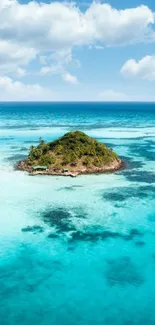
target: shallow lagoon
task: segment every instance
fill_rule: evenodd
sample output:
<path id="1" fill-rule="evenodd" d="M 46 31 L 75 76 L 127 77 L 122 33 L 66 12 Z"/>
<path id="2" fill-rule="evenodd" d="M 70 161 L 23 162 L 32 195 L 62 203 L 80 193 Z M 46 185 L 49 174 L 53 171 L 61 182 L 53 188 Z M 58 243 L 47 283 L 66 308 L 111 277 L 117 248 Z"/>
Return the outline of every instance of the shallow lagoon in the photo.
<path id="1" fill-rule="evenodd" d="M 155 324 L 155 312 L 154 308 L 155 290 L 154 280 L 155 268 L 155 213 L 154 209 L 155 177 L 154 155 L 155 151 L 155 108 L 153 104 L 143 106 L 126 104 L 107 106 L 96 103 L 96 110 L 89 104 L 71 104 L 67 106 L 62 104 L 34 104 L 13 104 L 0 104 L 1 117 L 0 122 L 0 207 L 0 227 L 1 231 L 0 244 L 0 318 L 3 325 L 13 325 L 17 324 L 30 325 L 37 321 L 40 325 L 57 324 L 64 325 L 75 324 L 120 325 Z M 31 177 L 25 173 L 14 171 L 13 166 L 15 162 L 21 155 L 25 155 L 29 146 L 37 141 L 40 135 L 46 139 L 54 139 L 65 132 L 80 127 L 89 134 L 112 146 L 127 162 L 127 168 L 114 174 L 81 176 L 77 178 L 46 177 L 42 176 Z"/>

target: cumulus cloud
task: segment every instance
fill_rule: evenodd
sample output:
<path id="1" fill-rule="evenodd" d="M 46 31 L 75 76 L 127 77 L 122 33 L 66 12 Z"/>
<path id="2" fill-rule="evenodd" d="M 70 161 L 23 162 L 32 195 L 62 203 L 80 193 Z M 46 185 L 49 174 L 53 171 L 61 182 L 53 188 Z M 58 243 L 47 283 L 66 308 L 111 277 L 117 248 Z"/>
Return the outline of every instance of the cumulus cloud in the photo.
<path id="1" fill-rule="evenodd" d="M 140 93 L 141 94 L 137 93 L 136 95 L 130 94 L 126 92 L 120 92 L 110 89 L 109 90 L 105 90 L 97 95 L 97 100 L 101 101 L 114 102 L 154 102 L 155 100 L 155 95 L 147 95 L 147 91 L 146 94 Z"/>
<path id="2" fill-rule="evenodd" d="M 90 7 L 85 14 L 86 19 L 92 29 L 92 33 L 95 40 L 100 40 L 103 44 L 108 45 L 117 45 L 137 42 L 144 41 L 145 37 L 151 37 L 152 33 L 150 27 L 149 29 L 150 24 L 154 24 L 154 15 L 152 11 L 146 6 L 141 6 L 134 8 L 122 10 L 118 10 L 114 8 L 107 4 L 93 3 Z"/>
<path id="3" fill-rule="evenodd" d="M 52 2 L 48 4 L 46 3 L 29 2 L 27 5 L 23 5 L 16 1 L 2 0 L 5 2 L 10 4 L 10 6 L 6 8 L 2 7 L 0 15 L 0 32 L 1 36 L 10 40 L 16 40 L 29 46 L 37 48 L 39 50 L 59 49 L 66 48 L 79 44 L 85 44 L 99 40 L 106 45 L 121 44 L 138 41 L 143 41 L 145 36 L 150 36 L 151 32 L 150 25 L 154 23 L 154 14 L 148 7 L 143 5 L 135 8 L 120 10 L 114 9 L 108 4 L 102 3 L 104 4 L 93 2 L 84 13 L 80 11 L 80 9 L 71 3 Z"/>
<path id="4" fill-rule="evenodd" d="M 21 44 L 15 44 L 15 43 L 4 40 L 0 40 L 0 73 L 17 72 L 17 67 L 21 66 L 19 67 L 25 66 L 34 59 L 35 59 L 36 55 L 36 50 L 32 48 L 28 48 L 20 45 Z"/>
<path id="5" fill-rule="evenodd" d="M 66 73 L 63 74 L 62 77 L 64 81 L 72 84 L 78 84 L 78 81 L 76 76 L 71 75 L 71 74 L 66 72 Z"/>
<path id="6" fill-rule="evenodd" d="M 17 68 L 16 73 L 17 77 L 20 77 L 18 78 L 26 76 L 26 71 L 25 70 L 21 68 Z"/>
<path id="7" fill-rule="evenodd" d="M 58 66 L 56 65 L 51 65 L 49 66 L 44 66 L 40 69 L 39 74 L 39 75 L 43 76 L 49 74 L 53 74 L 51 75 L 59 73 L 60 71 Z"/>
<path id="8" fill-rule="evenodd" d="M 104 101 L 109 101 L 113 102 L 112 101 L 116 102 L 117 101 L 128 101 L 132 100 L 126 93 L 114 91 L 115 90 L 104 90 L 103 92 L 99 93 L 98 98 L 99 100 Z"/>
<path id="9" fill-rule="evenodd" d="M 53 92 L 48 89 L 44 88 L 37 84 L 29 85 L 31 84 L 24 84 L 18 81 L 14 81 L 10 78 L 6 77 L 0 77 L 0 101 L 47 101 L 54 100 L 55 98 Z"/>
<path id="10" fill-rule="evenodd" d="M 99 50 L 103 50 L 104 48 L 104 46 L 98 45 L 89 45 L 88 49 L 90 50 L 94 49 Z"/>
<path id="11" fill-rule="evenodd" d="M 32 1 L 27 4 L 22 4 L 15 0 L 0 0 L 0 70 L 14 71 L 15 66 L 21 67 L 28 64 L 36 57 L 41 57 L 40 63 L 50 66 L 49 61 L 54 61 L 54 56 L 59 58 L 54 65 L 58 65 L 58 61 L 65 66 L 69 64 L 72 60 L 72 51 L 73 47 L 82 45 L 107 46 L 121 45 L 139 42 L 149 41 L 154 39 L 154 13 L 148 7 L 143 5 L 135 8 L 120 10 L 114 8 L 108 4 L 104 3 L 103 4 L 94 2 L 83 12 L 73 3 L 62 2 L 40 3 Z"/>
<path id="12" fill-rule="evenodd" d="M 72 52 L 71 49 L 63 49 L 49 55 L 45 55 L 40 57 L 40 63 L 44 66 L 40 69 L 39 73 L 40 75 L 53 74 L 63 74 L 65 70 L 64 68 L 67 67 L 72 61 L 72 65 L 74 62 L 74 65 L 78 66 L 78 62 L 77 60 L 73 60 L 72 56 Z"/>
<path id="13" fill-rule="evenodd" d="M 144 80 L 155 80 L 155 55 L 153 56 L 146 56 L 140 60 L 138 61 L 131 59 L 126 62 L 125 63 L 122 67 L 121 69 L 121 73 L 124 77 L 128 77 L 137 78 Z"/>
<path id="14" fill-rule="evenodd" d="M 1 0 L 0 4 L 0 8 L 5 8 L 11 5 L 17 1 L 15 0 Z"/>
<path id="15" fill-rule="evenodd" d="M 95 49 L 99 50 L 103 50 L 104 48 L 104 47 L 99 45 L 95 45 Z"/>

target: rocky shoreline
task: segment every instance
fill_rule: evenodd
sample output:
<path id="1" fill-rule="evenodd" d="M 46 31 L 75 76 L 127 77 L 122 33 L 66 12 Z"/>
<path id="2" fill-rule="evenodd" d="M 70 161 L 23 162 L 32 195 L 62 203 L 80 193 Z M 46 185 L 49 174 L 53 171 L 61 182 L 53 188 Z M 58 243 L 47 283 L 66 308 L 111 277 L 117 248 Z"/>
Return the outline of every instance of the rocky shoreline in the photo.
<path id="1" fill-rule="evenodd" d="M 25 166 L 24 161 L 19 162 L 17 166 L 16 167 L 17 170 L 24 171 L 28 172 L 31 176 L 41 175 L 52 176 L 64 176 L 75 177 L 79 175 L 99 174 L 108 173 L 114 172 L 124 167 L 124 162 L 120 159 L 110 164 L 112 165 L 102 167 L 102 168 L 97 167 L 89 168 L 84 168 L 76 170 L 76 167 L 74 170 L 65 172 L 62 170 L 58 171 L 58 170 L 51 169 L 43 170 L 33 170 L 32 167 Z"/>

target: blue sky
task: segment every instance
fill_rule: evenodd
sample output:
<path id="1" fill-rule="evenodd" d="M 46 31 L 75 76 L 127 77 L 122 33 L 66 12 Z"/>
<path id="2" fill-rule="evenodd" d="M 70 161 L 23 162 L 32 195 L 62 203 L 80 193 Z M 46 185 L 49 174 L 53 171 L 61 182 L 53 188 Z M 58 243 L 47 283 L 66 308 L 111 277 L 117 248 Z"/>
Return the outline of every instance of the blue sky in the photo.
<path id="1" fill-rule="evenodd" d="M 86 0 L 74 2 L 69 2 L 45 0 L 39 1 L 15 0 L 0 0 L 0 100 L 16 100 L 56 100 L 120 101 L 155 101 L 155 0 L 120 0 L 98 1 L 94 2 Z"/>

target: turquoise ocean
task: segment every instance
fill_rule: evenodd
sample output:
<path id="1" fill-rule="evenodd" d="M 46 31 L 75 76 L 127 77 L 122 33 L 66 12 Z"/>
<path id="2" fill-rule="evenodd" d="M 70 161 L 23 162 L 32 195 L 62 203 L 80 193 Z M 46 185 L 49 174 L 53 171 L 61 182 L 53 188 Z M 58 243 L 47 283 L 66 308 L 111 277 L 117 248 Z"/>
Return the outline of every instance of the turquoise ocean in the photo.
<path id="1" fill-rule="evenodd" d="M 5 325 L 50 325 L 155 325 L 155 320 L 155 104 L 129 103 L 26 103 L 0 103 L 0 110 L 0 324 Z M 112 148 L 126 161 L 126 168 L 112 174 L 80 176 L 76 178 L 41 176 L 33 177 L 24 172 L 16 171 L 13 166 L 27 155 L 29 146 L 33 144 L 37 144 L 40 136 L 47 141 L 56 139 L 67 132 L 76 129 L 81 130 Z"/>

